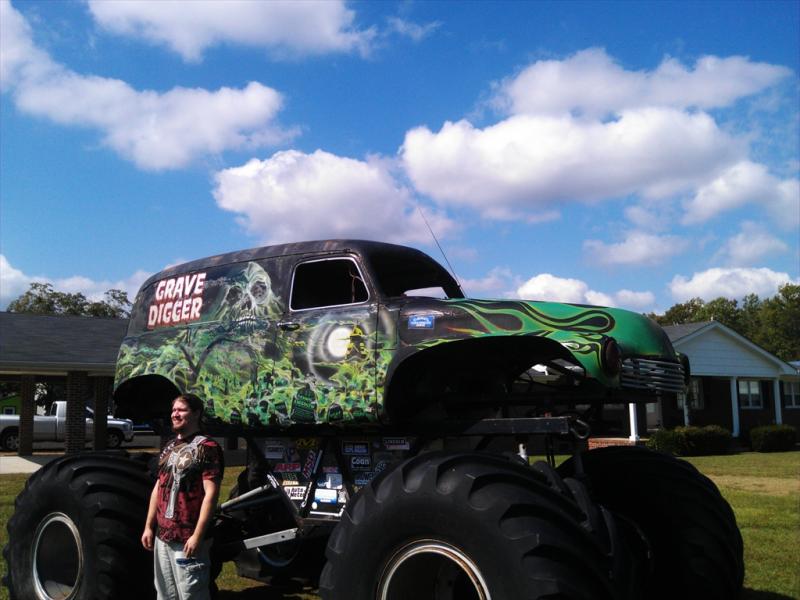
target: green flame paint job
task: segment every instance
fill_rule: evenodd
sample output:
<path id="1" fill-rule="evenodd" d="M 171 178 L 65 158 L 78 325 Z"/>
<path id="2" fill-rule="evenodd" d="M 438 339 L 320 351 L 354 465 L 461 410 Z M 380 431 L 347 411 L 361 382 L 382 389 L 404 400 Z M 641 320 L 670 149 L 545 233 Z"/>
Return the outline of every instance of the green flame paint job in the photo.
<path id="1" fill-rule="evenodd" d="M 614 383 L 601 368 L 600 354 L 604 343 L 609 337 L 614 338 L 627 356 L 647 356 L 659 358 L 675 359 L 675 354 L 668 339 L 659 326 L 643 315 L 618 309 L 546 302 L 458 299 L 438 301 L 446 316 L 430 338 L 415 344 L 418 348 L 428 348 L 459 339 L 493 336 L 510 336 L 529 335 L 547 338 L 558 342 L 570 351 L 586 370 L 587 374 L 607 385 Z"/>

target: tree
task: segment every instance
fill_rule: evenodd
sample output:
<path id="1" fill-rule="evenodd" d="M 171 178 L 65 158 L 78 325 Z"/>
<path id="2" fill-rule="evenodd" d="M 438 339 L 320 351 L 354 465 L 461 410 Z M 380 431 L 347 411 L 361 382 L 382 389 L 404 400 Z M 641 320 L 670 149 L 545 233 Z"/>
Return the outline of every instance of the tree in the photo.
<path id="1" fill-rule="evenodd" d="M 761 337 L 754 340 L 780 358 L 787 361 L 800 359 L 800 285 L 787 283 L 780 288 L 777 295 L 763 302 L 761 310 Z"/>
<path id="2" fill-rule="evenodd" d="M 86 307 L 86 314 L 90 316 L 117 318 L 128 317 L 131 305 L 126 292 L 116 289 L 112 289 L 105 292 L 105 300 L 98 302 L 91 302 Z"/>
<path id="3" fill-rule="evenodd" d="M 698 316 L 704 305 L 703 299 L 698 298 L 694 298 L 684 303 L 676 304 L 666 311 L 664 315 L 654 315 L 654 319 L 661 325 L 672 325 L 703 321 L 703 319 Z"/>
<path id="4" fill-rule="evenodd" d="M 731 300 L 723 297 L 719 297 L 703 305 L 697 314 L 698 321 L 717 321 L 739 332 L 740 328 L 741 311 L 736 300 Z"/>
<path id="5" fill-rule="evenodd" d="M 8 305 L 7 312 L 23 313 L 88 316 L 114 318 L 127 318 L 130 313 L 131 303 L 127 297 L 127 293 L 121 290 L 112 289 L 105 292 L 105 299 L 101 301 L 89 301 L 81 292 L 73 293 L 61 292 L 53 289 L 52 284 L 33 282 L 27 291 Z"/>
<path id="6" fill-rule="evenodd" d="M 761 316 L 762 302 L 756 294 L 748 294 L 743 300 L 741 308 L 740 323 L 740 332 L 746 337 L 754 341 L 758 340 L 762 331 Z"/>

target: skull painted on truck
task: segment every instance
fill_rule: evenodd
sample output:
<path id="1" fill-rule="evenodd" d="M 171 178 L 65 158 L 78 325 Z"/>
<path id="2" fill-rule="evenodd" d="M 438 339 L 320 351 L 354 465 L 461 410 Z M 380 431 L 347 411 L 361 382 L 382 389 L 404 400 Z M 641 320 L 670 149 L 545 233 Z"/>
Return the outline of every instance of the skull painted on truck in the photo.
<path id="1" fill-rule="evenodd" d="M 281 303 L 273 292 L 271 280 L 269 274 L 257 262 L 249 262 L 244 270 L 236 276 L 226 280 L 227 287 L 215 316 L 216 320 L 223 322 L 232 327 L 237 326 L 252 331 L 257 327 L 258 320 L 279 318 L 282 310 Z"/>

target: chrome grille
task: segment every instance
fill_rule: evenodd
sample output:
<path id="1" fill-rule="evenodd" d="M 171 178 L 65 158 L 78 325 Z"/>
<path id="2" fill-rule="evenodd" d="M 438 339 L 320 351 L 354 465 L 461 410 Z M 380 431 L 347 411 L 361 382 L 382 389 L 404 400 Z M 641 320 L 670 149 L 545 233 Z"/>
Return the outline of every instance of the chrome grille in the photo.
<path id="1" fill-rule="evenodd" d="M 627 358 L 622 362 L 621 381 L 621 387 L 641 389 L 657 392 L 681 392 L 685 391 L 684 370 L 680 363 L 637 358 Z"/>

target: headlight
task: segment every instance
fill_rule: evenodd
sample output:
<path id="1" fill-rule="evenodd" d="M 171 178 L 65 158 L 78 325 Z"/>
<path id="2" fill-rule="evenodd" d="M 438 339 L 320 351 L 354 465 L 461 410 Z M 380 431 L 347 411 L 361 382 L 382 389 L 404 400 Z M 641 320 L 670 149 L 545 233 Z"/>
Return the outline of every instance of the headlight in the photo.
<path id="1" fill-rule="evenodd" d="M 601 364 L 605 372 L 611 376 L 616 376 L 621 371 L 621 363 L 622 353 L 619 345 L 614 338 L 608 337 L 604 343 L 601 352 Z"/>

